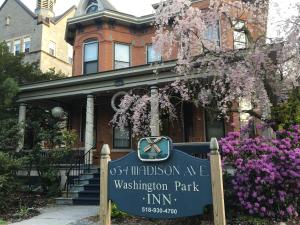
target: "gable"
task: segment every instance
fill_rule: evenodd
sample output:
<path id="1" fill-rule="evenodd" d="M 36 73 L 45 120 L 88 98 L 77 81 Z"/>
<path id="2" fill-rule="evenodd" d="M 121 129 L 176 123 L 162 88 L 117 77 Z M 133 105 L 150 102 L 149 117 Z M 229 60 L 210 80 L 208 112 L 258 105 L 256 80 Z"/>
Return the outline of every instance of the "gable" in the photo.
<path id="1" fill-rule="evenodd" d="M 9 0 L 5 0 L 3 4 L 2 4 L 0 8 L 0 13 L 5 8 L 7 4 L 12 4 L 10 3 L 15 4 L 16 2 L 16 6 L 21 8 L 29 15 L 33 18 L 36 18 L 36 14 L 31 11 L 25 4 L 20 1 L 22 0 L 13 0 L 7 1 Z"/>

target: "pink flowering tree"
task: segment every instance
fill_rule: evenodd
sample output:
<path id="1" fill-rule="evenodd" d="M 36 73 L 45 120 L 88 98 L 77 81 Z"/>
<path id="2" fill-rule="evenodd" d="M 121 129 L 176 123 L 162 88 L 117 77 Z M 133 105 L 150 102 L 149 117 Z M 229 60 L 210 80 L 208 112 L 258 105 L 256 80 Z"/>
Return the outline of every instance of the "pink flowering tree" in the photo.
<path id="1" fill-rule="evenodd" d="M 202 10 L 198 7 L 194 7 L 190 0 L 167 0 L 158 5 L 155 20 L 157 30 L 153 39 L 155 48 L 162 56 L 166 60 L 174 58 L 178 59 L 175 71 L 178 75 L 178 80 L 159 88 L 159 99 L 161 114 L 167 114 L 172 120 L 178 118 L 176 109 L 178 104 L 185 102 L 190 102 L 206 108 L 212 107 L 217 109 L 221 116 L 228 117 L 233 110 L 233 105 L 244 99 L 251 104 L 252 108 L 245 111 L 247 113 L 262 120 L 268 120 L 272 106 L 276 106 L 280 101 L 284 101 L 289 91 L 295 87 L 299 86 L 299 67 L 300 53 L 299 49 L 300 37 L 300 4 L 298 8 L 299 15 L 287 20 L 283 28 L 286 35 L 285 39 L 269 40 L 267 45 L 266 29 L 268 6 L 268 0 L 216 0 L 204 1 L 200 4 L 207 4 L 206 10 Z M 150 93 L 140 92 L 132 90 L 122 99 L 119 110 L 115 115 L 112 122 L 121 128 L 131 124 L 134 135 L 142 135 L 149 134 L 150 128 L 149 110 L 150 106 Z M 233 44 L 233 38 L 238 39 L 237 43 Z"/>

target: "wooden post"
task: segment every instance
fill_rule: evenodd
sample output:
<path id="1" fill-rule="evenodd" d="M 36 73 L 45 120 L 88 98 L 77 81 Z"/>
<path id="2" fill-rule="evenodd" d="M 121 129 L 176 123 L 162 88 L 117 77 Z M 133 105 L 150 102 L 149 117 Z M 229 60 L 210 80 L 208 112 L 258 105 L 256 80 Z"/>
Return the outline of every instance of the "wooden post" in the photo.
<path id="1" fill-rule="evenodd" d="M 210 147 L 211 151 L 210 154 L 211 174 L 212 192 L 213 200 L 214 220 L 214 224 L 217 225 L 226 225 L 225 208 L 224 200 L 223 179 L 221 160 L 218 142 L 216 138 L 212 138 L 210 143 Z"/>
<path id="2" fill-rule="evenodd" d="M 109 147 L 106 143 L 101 150 L 100 171 L 100 213 L 99 218 L 100 216 L 100 225 L 110 225 L 111 223 L 111 202 L 108 198 L 108 172 L 109 174 L 108 168 L 108 164 L 111 159 L 110 158 L 110 149 Z"/>

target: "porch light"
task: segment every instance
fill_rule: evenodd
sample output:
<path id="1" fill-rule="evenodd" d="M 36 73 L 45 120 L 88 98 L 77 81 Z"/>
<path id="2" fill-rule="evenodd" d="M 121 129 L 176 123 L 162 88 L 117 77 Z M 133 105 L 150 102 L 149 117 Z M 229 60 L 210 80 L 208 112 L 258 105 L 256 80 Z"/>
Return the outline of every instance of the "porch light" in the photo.
<path id="1" fill-rule="evenodd" d="M 64 115 L 64 111 L 62 107 L 54 107 L 51 111 L 53 117 L 56 118 L 62 118 Z"/>

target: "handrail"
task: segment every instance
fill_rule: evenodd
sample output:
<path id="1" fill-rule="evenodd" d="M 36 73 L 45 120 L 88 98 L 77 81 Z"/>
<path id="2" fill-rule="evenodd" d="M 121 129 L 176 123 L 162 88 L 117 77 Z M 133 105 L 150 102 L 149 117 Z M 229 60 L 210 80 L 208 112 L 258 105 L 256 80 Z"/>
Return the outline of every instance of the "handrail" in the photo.
<path id="1" fill-rule="evenodd" d="M 90 172 L 91 167 L 92 163 L 91 155 L 96 146 L 94 145 L 90 150 L 83 155 L 78 157 L 75 156 L 72 163 L 71 163 L 70 167 L 66 172 L 66 176 L 67 178 L 65 186 L 66 194 L 67 199 L 69 196 L 69 192 L 71 185 L 73 185 L 75 184 L 74 180 L 77 179 L 79 179 L 81 174 L 85 171 Z"/>

